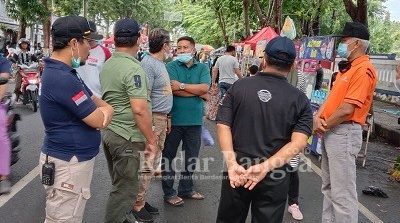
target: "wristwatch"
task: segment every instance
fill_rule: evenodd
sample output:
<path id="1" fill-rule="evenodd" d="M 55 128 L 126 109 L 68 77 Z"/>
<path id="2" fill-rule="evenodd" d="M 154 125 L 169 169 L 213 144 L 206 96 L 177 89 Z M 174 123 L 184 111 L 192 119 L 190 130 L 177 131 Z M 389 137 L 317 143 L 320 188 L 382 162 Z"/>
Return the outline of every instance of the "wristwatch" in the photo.
<path id="1" fill-rule="evenodd" d="M 185 83 L 181 83 L 180 86 L 180 90 L 184 90 L 185 88 Z"/>

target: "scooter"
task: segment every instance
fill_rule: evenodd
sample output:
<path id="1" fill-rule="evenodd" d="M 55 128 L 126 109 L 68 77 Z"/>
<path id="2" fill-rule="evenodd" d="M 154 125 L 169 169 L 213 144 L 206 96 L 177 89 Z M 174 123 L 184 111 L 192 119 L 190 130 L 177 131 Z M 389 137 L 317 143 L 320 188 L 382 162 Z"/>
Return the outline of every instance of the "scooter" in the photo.
<path id="1" fill-rule="evenodd" d="M 20 137 L 18 133 L 17 132 L 17 122 L 21 120 L 21 118 L 19 114 L 15 113 L 12 104 L 11 96 L 12 97 L 11 93 L 6 93 L 6 94 L 1 100 L 1 102 L 5 108 L 7 113 L 7 126 L 12 150 L 11 151 L 11 165 L 14 165 L 19 160 L 19 156 L 18 154 L 20 151 Z M 2 78 L 0 78 L 0 85 L 5 85 L 8 81 L 8 79 Z"/>
<path id="2" fill-rule="evenodd" d="M 20 70 L 22 77 L 21 91 L 23 96 L 23 103 L 24 105 L 29 104 L 31 104 L 33 111 L 36 112 L 38 108 L 38 101 L 40 82 L 40 68 L 37 63 L 35 63 L 29 66 L 24 65 L 20 65 Z"/>

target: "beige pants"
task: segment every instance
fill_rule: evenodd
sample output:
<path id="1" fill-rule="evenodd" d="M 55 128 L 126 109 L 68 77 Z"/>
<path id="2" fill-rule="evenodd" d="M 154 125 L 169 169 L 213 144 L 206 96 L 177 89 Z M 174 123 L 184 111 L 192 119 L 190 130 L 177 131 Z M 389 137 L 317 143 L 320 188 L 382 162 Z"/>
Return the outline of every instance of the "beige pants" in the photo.
<path id="1" fill-rule="evenodd" d="M 157 113 L 153 113 L 153 124 L 155 128 L 154 131 L 158 139 L 158 145 L 159 150 L 156 152 L 154 160 L 143 160 L 143 157 L 141 157 L 141 170 L 145 170 L 140 173 L 139 189 L 136 201 L 134 206 L 142 208 L 145 204 L 145 197 L 149 188 L 150 182 L 153 177 L 154 171 L 158 170 L 161 159 L 162 151 L 163 150 L 166 137 L 166 133 L 168 124 L 168 120 L 166 115 L 162 115 Z"/>
<path id="2" fill-rule="evenodd" d="M 68 162 L 49 156 L 47 161 L 55 163 L 55 178 L 53 187 L 44 185 L 46 192 L 46 216 L 45 223 L 81 223 L 82 221 L 86 203 L 91 195 L 90 190 L 90 186 L 92 178 L 95 158 L 82 162 L 78 162 L 78 160 L 75 156 Z M 46 159 L 46 155 L 42 153 L 40 157 L 40 167 L 44 164 Z"/>

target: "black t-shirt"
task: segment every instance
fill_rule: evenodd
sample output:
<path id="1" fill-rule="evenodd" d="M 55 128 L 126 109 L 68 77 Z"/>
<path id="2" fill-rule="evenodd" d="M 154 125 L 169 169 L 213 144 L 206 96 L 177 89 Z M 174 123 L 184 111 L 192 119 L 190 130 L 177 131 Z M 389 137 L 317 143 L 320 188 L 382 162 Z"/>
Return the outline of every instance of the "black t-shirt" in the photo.
<path id="1" fill-rule="evenodd" d="M 228 91 L 220 104 L 217 116 L 217 122 L 231 127 L 234 151 L 242 155 L 252 158 L 269 158 L 285 145 L 291 141 L 291 136 L 293 132 L 300 132 L 310 136 L 312 132 L 312 123 L 313 117 L 310 102 L 305 94 L 288 83 L 285 77 L 269 73 L 259 72 L 256 76 L 246 78 L 236 81 Z"/>

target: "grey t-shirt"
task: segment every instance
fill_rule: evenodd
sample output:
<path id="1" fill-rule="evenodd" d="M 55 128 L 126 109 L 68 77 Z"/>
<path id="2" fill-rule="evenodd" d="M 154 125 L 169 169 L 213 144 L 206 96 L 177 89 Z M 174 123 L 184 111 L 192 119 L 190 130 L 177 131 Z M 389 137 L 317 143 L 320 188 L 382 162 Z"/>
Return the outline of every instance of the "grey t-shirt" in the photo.
<path id="1" fill-rule="evenodd" d="M 170 79 L 164 63 L 150 55 L 143 57 L 141 62 L 141 66 L 145 72 L 148 79 L 148 86 L 150 94 L 152 105 L 152 111 L 167 114 L 171 111 L 173 103 L 173 98 L 172 91 L 170 83 Z"/>
<path id="2" fill-rule="evenodd" d="M 225 55 L 218 58 L 218 59 L 215 65 L 215 68 L 219 69 L 219 83 L 224 82 L 229 84 L 233 84 L 238 78 L 234 71 L 235 68 L 239 68 L 239 64 L 238 60 L 234 57 L 230 55 Z"/>

